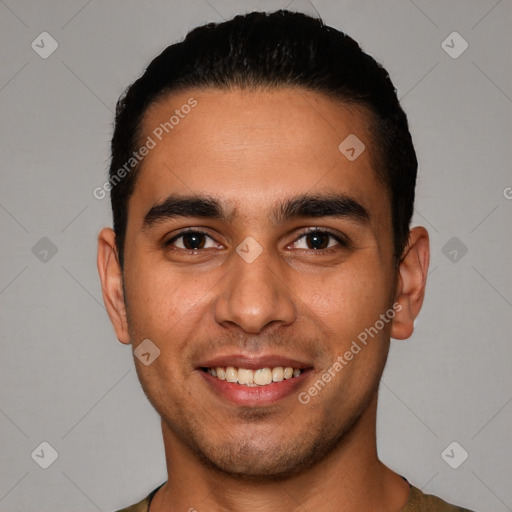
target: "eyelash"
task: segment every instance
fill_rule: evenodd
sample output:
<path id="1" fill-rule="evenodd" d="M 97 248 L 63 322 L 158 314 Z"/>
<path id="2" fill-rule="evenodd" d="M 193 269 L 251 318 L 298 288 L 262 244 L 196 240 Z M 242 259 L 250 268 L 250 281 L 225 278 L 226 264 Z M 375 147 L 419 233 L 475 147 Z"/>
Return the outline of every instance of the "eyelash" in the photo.
<path id="1" fill-rule="evenodd" d="M 335 234 L 328 230 L 317 228 L 310 228 L 301 233 L 292 243 L 294 244 L 306 236 L 313 234 L 318 234 L 327 235 L 338 242 L 339 246 L 346 248 L 349 247 L 348 241 L 336 234 Z M 213 237 L 206 232 L 199 229 L 193 229 L 193 228 L 181 232 L 170 239 L 164 242 L 164 247 L 168 248 L 179 239 L 188 234 L 200 234 L 205 236 L 217 243 L 213 238 Z M 325 254 L 337 249 L 334 247 L 329 247 L 325 249 L 298 249 L 304 251 L 313 252 L 317 254 Z M 205 249 L 188 249 L 174 248 L 173 250 L 194 254 Z"/>

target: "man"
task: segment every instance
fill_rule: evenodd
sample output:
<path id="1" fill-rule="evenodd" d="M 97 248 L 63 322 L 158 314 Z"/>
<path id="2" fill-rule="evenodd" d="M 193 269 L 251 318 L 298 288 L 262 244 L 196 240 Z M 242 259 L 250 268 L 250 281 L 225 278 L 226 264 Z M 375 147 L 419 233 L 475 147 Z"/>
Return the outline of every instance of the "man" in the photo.
<path id="1" fill-rule="evenodd" d="M 115 227 L 99 234 L 98 265 L 105 303 L 119 341 L 133 346 L 137 372 L 146 395 L 162 419 L 168 480 L 126 511 L 360 511 L 461 511 L 436 497 L 425 495 L 377 459 L 376 418 L 378 388 L 391 338 L 408 339 L 423 301 L 429 258 L 428 234 L 423 227 L 409 228 L 413 207 L 417 162 L 406 119 L 386 71 L 347 36 L 303 14 L 280 11 L 272 14 L 254 13 L 193 30 L 183 42 L 171 46 L 158 56 L 118 102 L 109 182 Z"/>

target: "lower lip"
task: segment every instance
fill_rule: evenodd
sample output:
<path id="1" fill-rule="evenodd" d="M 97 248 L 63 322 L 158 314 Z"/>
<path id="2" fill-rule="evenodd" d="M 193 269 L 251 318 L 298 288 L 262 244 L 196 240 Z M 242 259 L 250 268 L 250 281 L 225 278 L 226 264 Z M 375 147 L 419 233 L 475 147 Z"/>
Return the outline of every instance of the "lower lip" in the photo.
<path id="1" fill-rule="evenodd" d="M 198 371 L 209 386 L 219 395 L 223 398 L 238 405 L 242 405 L 250 407 L 256 407 L 272 404 L 284 398 L 293 394 L 304 382 L 310 372 L 309 369 L 302 372 L 300 376 L 278 382 L 274 382 L 268 385 L 251 387 L 221 380 L 200 369 Z"/>

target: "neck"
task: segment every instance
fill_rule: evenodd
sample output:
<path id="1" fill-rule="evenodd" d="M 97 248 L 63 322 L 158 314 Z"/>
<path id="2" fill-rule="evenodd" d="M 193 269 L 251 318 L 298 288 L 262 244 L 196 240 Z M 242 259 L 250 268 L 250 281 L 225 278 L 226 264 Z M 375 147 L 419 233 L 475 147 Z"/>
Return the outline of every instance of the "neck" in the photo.
<path id="1" fill-rule="evenodd" d="M 255 481 L 224 474 L 205 466 L 182 444 L 163 421 L 162 426 L 169 479 L 156 494 L 151 504 L 150 512 L 161 512 L 168 510 L 231 512 L 276 512 L 295 512 L 307 510 L 321 510 L 325 512 L 338 512 L 342 511 L 361 512 L 369 510 L 380 511 L 399 511 L 405 506 L 410 489 L 403 479 L 379 461 L 376 446 L 376 420 L 377 396 L 336 449 L 318 464 L 299 474 L 280 480 Z"/>

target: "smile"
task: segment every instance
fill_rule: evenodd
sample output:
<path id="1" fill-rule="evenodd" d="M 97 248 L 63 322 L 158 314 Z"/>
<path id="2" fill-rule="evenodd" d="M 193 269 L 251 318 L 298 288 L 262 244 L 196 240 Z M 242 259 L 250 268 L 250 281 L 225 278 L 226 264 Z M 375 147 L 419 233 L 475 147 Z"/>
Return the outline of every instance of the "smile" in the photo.
<path id="1" fill-rule="evenodd" d="M 202 370 L 212 376 L 219 380 L 246 386 L 251 387 L 266 386 L 273 383 L 300 377 L 302 370 L 298 368 L 278 366 L 272 368 L 266 367 L 257 369 L 237 368 L 232 366 L 220 367 L 208 368 L 203 367 Z"/>

